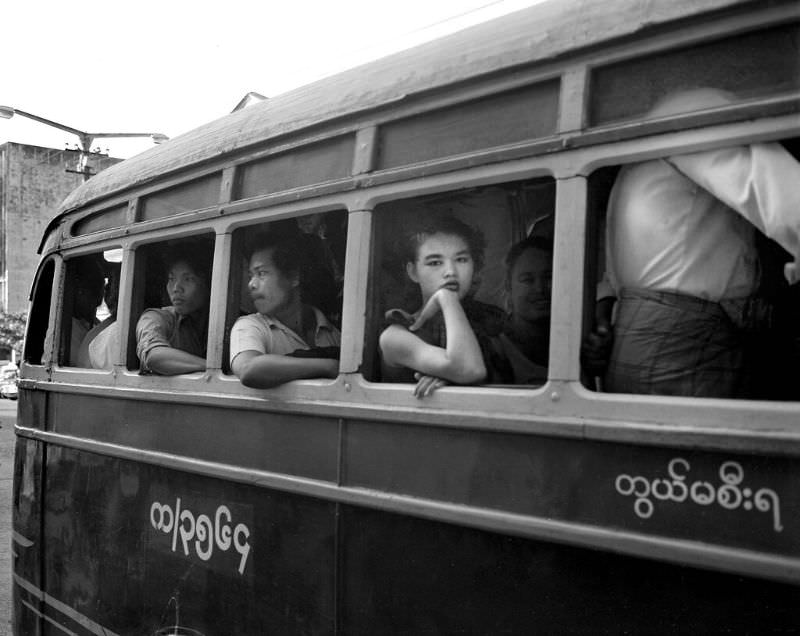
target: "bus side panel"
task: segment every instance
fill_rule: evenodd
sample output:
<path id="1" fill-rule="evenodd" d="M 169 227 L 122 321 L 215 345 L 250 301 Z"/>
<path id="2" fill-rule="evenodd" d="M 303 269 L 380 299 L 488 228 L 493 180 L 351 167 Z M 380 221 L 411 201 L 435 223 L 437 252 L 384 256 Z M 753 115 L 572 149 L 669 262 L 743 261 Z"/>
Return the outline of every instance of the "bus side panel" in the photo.
<path id="1" fill-rule="evenodd" d="M 48 616 L 73 631 L 90 621 L 91 631 L 107 629 L 119 634 L 151 634 L 163 627 L 178 625 L 206 634 L 328 634 L 334 630 L 334 582 L 335 508 L 333 504 L 151 465 L 58 447 L 48 448 L 44 534 L 46 591 L 55 601 L 47 606 Z"/>
<path id="2" fill-rule="evenodd" d="M 40 633 L 40 624 L 41 556 L 42 552 L 41 531 L 41 476 L 44 443 L 19 436 L 16 439 L 14 459 L 12 554 L 13 558 L 13 592 L 14 634 L 36 635 Z"/>
<path id="3" fill-rule="evenodd" d="M 332 482 L 336 481 L 339 425 L 336 418 L 305 415 L 301 413 L 273 413 L 247 409 L 233 409 L 216 406 L 171 403 L 168 396 L 162 401 L 93 396 L 89 399 L 79 394 L 51 393 L 48 402 L 48 428 L 54 432 L 130 447 L 250 468 Z"/>
<path id="4" fill-rule="evenodd" d="M 718 452 L 515 433 L 353 420 L 348 423 L 345 451 L 347 485 L 414 497 L 591 526 L 755 551 L 768 556 L 800 557 L 800 463 L 795 458 L 728 452 Z"/>
<path id="5" fill-rule="evenodd" d="M 354 507 L 343 507 L 343 599 L 340 623 L 347 636 L 392 633 L 416 634 L 685 633 L 794 633 L 800 621 L 800 588 L 791 586 L 562 545 L 536 541 Z"/>

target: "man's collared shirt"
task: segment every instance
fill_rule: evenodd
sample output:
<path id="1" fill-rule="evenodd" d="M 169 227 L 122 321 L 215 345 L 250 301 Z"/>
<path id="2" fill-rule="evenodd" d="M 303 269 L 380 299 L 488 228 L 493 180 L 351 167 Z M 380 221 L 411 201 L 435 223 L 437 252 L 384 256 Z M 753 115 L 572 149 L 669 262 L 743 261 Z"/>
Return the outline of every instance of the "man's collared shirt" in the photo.
<path id="1" fill-rule="evenodd" d="M 252 314 L 238 318 L 231 331 L 230 338 L 230 358 L 231 365 L 239 353 L 246 351 L 253 351 L 264 354 L 287 355 L 297 350 L 307 350 L 313 347 L 321 347 L 340 346 L 340 331 L 330 323 L 319 309 L 312 307 L 316 319 L 315 340 L 312 344 L 307 343 L 295 332 L 276 319 L 259 313 Z"/>
<path id="2" fill-rule="evenodd" d="M 188 353 L 206 358 L 207 332 L 207 320 L 200 323 L 191 316 L 178 314 L 173 306 L 158 309 L 147 309 L 140 317 L 136 327 L 137 345 L 137 354 L 142 364 L 142 372 L 152 372 L 148 364 L 148 356 L 153 349 L 164 346 L 182 350 Z"/>

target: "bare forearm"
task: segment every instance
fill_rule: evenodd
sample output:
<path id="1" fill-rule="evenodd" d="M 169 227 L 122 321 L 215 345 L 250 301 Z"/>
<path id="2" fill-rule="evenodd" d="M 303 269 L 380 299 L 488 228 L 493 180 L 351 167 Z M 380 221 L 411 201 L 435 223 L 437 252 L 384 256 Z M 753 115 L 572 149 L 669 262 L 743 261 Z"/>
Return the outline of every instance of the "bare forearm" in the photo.
<path id="1" fill-rule="evenodd" d="M 445 354 L 449 362 L 448 374 L 441 377 L 460 383 L 472 383 L 482 381 L 486 376 L 486 371 L 481 350 L 476 336 L 460 302 L 454 295 L 441 298 L 441 307 L 447 335 L 447 342 Z"/>
<path id="2" fill-rule="evenodd" d="M 323 358 L 299 358 L 270 354 L 263 354 L 251 358 L 239 364 L 235 364 L 233 369 L 244 385 L 253 388 L 270 388 L 286 382 L 298 379 L 321 378 L 335 378 L 338 372 L 338 360 Z"/>
<path id="3" fill-rule="evenodd" d="M 156 347 L 149 352 L 146 357 L 146 365 L 154 372 L 161 375 L 175 375 L 200 371 L 204 371 L 206 367 L 206 363 L 205 359 L 182 350 L 170 347 Z"/>

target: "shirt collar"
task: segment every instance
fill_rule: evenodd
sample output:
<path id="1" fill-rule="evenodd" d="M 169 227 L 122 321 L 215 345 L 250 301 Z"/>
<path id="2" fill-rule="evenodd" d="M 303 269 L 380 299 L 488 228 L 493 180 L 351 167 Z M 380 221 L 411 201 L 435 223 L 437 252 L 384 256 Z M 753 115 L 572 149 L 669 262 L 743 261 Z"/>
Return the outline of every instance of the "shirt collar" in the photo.
<path id="1" fill-rule="evenodd" d="M 320 310 L 312 305 L 311 309 L 313 310 L 316 324 L 315 335 L 318 335 L 321 330 L 332 330 L 334 327 Z M 259 313 L 257 314 L 266 325 L 271 328 L 276 328 L 282 331 L 295 334 L 296 333 L 277 319 L 270 316 Z"/>

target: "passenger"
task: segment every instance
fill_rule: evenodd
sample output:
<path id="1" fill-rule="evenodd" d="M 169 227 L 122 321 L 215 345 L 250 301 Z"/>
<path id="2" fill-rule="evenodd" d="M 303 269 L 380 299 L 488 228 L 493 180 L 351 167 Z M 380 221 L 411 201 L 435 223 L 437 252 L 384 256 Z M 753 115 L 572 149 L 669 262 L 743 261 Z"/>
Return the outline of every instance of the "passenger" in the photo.
<path id="1" fill-rule="evenodd" d="M 119 264 L 111 264 L 108 274 L 103 296 L 109 315 L 101 322 L 93 327 L 85 336 L 80 346 L 78 358 L 78 366 L 87 368 L 106 369 L 110 370 L 113 366 L 113 350 L 112 345 L 118 341 L 118 327 L 116 319 L 119 284 Z"/>
<path id="2" fill-rule="evenodd" d="M 80 262 L 76 269 L 76 276 L 74 286 L 73 316 L 71 323 L 69 366 L 78 366 L 81 344 L 85 336 L 98 322 L 96 315 L 97 309 L 102 300 L 105 277 L 100 265 L 94 259 L 88 259 Z"/>
<path id="3" fill-rule="evenodd" d="M 295 237 L 272 233 L 258 239 L 249 259 L 249 291 L 258 312 L 238 318 L 230 333 L 230 357 L 231 369 L 244 385 L 253 388 L 268 388 L 296 379 L 319 378 L 335 378 L 338 373 L 340 334 L 317 307 L 301 302 L 301 273 L 303 269 L 303 254 Z"/>
<path id="4" fill-rule="evenodd" d="M 609 332 L 611 300 L 601 301 L 594 341 L 598 352 L 612 341 L 609 366 L 605 374 L 605 389 L 614 392 L 715 397 L 747 397 L 751 395 L 746 370 L 746 344 L 751 334 L 770 329 L 771 308 L 758 296 L 760 265 L 755 241 L 758 229 L 779 243 L 790 255 L 784 270 L 788 283 L 796 282 L 800 243 L 800 165 L 779 143 L 755 143 L 656 159 L 623 167 L 614 185 L 608 207 L 606 250 L 608 279 L 617 304 L 613 335 Z M 695 89 L 668 98 L 653 110 L 653 117 L 727 104 L 731 97 L 713 89 Z"/>
<path id="5" fill-rule="evenodd" d="M 422 305 L 413 315 L 399 309 L 391 309 L 385 314 L 389 324 L 381 334 L 379 342 L 382 359 L 382 377 L 385 382 L 417 382 L 414 393 L 417 398 L 423 398 L 447 383 L 466 384 L 480 383 L 488 376 L 483 351 L 489 349 L 488 336 L 499 332 L 502 312 L 497 308 L 471 299 L 475 276 L 483 266 L 484 240 L 480 233 L 456 218 L 448 216 L 423 221 L 406 236 L 404 257 L 408 277 L 420 287 Z"/>
<path id="6" fill-rule="evenodd" d="M 500 336 L 492 338 L 493 354 L 490 365 L 494 374 L 492 382 L 520 384 L 541 384 L 546 381 L 548 367 L 552 269 L 552 243 L 543 237 L 530 237 L 513 245 L 506 258 L 506 274 L 505 287 L 509 302 L 510 313 Z"/>
<path id="7" fill-rule="evenodd" d="M 302 284 L 302 294 L 304 301 L 317 307 L 329 318 L 338 322 L 341 314 L 343 281 L 343 245 L 334 242 L 328 231 L 324 213 L 319 213 L 297 217 L 297 226 L 299 230 L 299 247 L 303 252 L 304 270 L 301 274 Z"/>
<path id="8" fill-rule="evenodd" d="M 168 276 L 166 288 L 172 305 L 158 309 L 147 309 L 140 317 L 136 327 L 137 345 L 137 354 L 141 362 L 141 372 L 163 375 L 174 375 L 205 370 L 207 341 L 210 280 L 210 263 L 195 250 L 184 248 L 167 256 Z"/>

